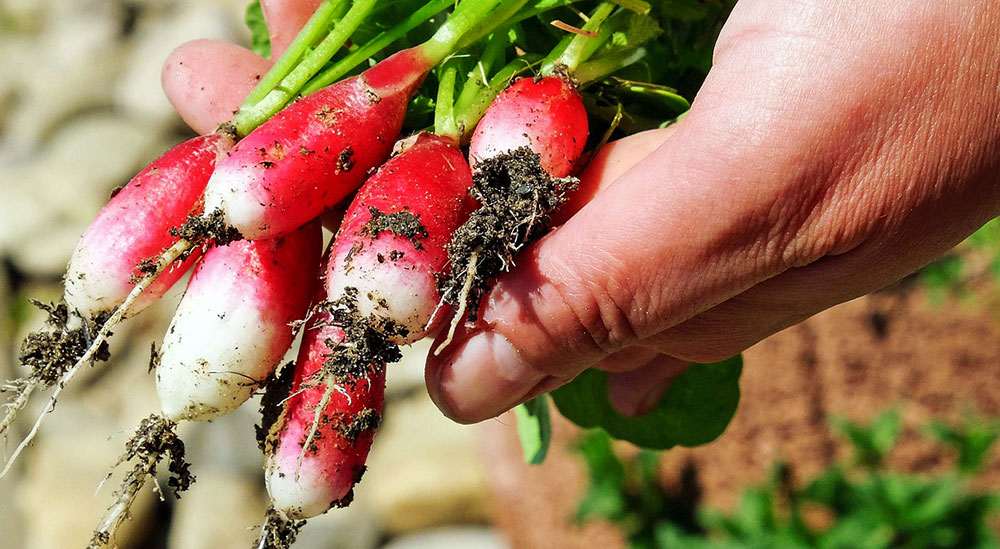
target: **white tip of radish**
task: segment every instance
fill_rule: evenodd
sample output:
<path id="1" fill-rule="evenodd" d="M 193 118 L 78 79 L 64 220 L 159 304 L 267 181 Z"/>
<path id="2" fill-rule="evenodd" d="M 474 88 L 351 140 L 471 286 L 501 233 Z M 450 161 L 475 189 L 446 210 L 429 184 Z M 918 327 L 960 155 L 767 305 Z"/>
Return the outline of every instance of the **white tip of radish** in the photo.
<path id="1" fill-rule="evenodd" d="M 328 476 L 317 462 L 308 455 L 302 462 L 301 467 L 298 466 L 298 452 L 288 452 L 268 461 L 265 474 L 266 487 L 271 499 L 272 506 L 291 520 L 303 520 L 323 514 L 330 509 L 332 503 L 351 487 L 345 488 L 338 493 L 329 485 Z"/>
<path id="2" fill-rule="evenodd" d="M 288 337 L 253 303 L 223 294 L 206 292 L 195 295 L 187 294 L 178 309 L 165 338 L 160 362 L 156 370 L 156 382 L 163 413 L 168 419 L 208 420 L 227 414 L 245 402 L 279 362 L 288 344 Z"/>

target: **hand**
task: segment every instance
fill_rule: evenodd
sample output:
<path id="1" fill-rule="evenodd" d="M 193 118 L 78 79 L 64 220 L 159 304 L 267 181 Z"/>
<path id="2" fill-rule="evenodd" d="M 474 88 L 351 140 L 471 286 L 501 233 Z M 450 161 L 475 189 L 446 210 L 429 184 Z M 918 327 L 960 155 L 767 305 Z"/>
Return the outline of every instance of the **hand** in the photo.
<path id="1" fill-rule="evenodd" d="M 585 172 L 573 215 L 562 226 L 519 256 L 517 268 L 499 280 L 483 308 L 481 324 L 460 334 L 441 357 L 429 359 L 426 382 L 433 398 L 446 414 L 463 423 L 483 420 L 564 383 L 588 366 L 608 370 L 611 401 L 622 412 L 637 413 L 654 405 L 671 379 L 691 361 L 717 361 L 821 310 L 889 284 L 939 256 L 1000 211 L 1000 40 L 1000 6 L 974 1 L 873 3 L 820 0 L 744 0 L 737 5 L 716 46 L 714 67 L 688 115 L 667 140 L 667 131 L 640 135 L 609 145 Z"/>

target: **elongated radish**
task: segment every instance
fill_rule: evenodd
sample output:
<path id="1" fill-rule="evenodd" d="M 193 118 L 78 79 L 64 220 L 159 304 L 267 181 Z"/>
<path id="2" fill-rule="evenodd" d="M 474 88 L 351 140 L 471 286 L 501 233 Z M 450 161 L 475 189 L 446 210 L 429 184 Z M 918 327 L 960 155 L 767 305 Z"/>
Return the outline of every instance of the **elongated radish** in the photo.
<path id="1" fill-rule="evenodd" d="M 226 414 L 247 400 L 272 372 L 291 343 L 293 337 L 292 322 L 304 318 L 311 296 L 321 251 L 321 231 L 317 223 L 312 223 L 284 237 L 272 240 L 235 242 L 209 250 L 197 267 L 164 339 L 159 363 L 156 368 L 156 383 L 164 416 L 175 421 L 183 419 L 206 420 Z"/>
<path id="2" fill-rule="evenodd" d="M 472 183 L 471 172 L 454 139 L 421 133 L 400 143 L 399 151 L 368 180 L 349 208 L 339 232 L 327 253 L 325 294 L 334 300 L 325 302 L 307 330 L 296 368 L 296 383 L 282 415 L 275 425 L 267 447 L 266 479 L 274 510 L 262 539 L 277 535 L 288 522 L 309 518 L 350 501 L 351 490 L 360 477 L 381 409 L 385 363 L 399 358 L 397 344 L 412 341 L 424 336 L 439 301 L 433 272 L 443 269 L 447 257 L 444 248 L 453 230 L 463 222 L 472 205 L 466 196 Z"/>
<path id="3" fill-rule="evenodd" d="M 195 212 L 218 158 L 225 155 L 233 144 L 232 136 L 220 132 L 191 139 L 171 149 L 140 172 L 126 185 L 118 191 L 90 225 L 78 244 L 69 263 L 65 279 L 65 298 L 72 311 L 88 319 L 99 313 L 108 313 L 123 302 L 135 284 L 145 274 L 140 270 L 144 261 L 158 255 L 176 241 L 168 229 L 182 225 L 190 213 Z M 136 313 L 163 294 L 192 264 L 197 253 L 163 273 L 132 306 L 132 313 Z"/>
<path id="4" fill-rule="evenodd" d="M 334 505 L 345 505 L 350 502 L 352 489 L 365 470 L 365 462 L 383 409 L 385 378 L 385 364 L 380 361 L 369 363 L 351 373 L 342 375 L 335 391 L 316 380 L 323 377 L 334 346 L 344 342 L 345 329 L 337 325 L 331 312 L 320 311 L 308 323 L 295 368 L 295 379 L 289 399 L 276 423 L 267 443 L 266 481 L 273 508 L 281 519 L 278 523 L 299 520 L 319 515 Z M 303 447 L 313 427 L 317 408 L 322 412 L 322 419 L 304 454 Z"/>
<path id="5" fill-rule="evenodd" d="M 154 362 L 162 413 L 145 419 L 137 428 L 118 463 L 135 463 L 116 494 L 116 500 L 94 533 L 92 545 L 99 546 L 107 543 L 126 516 L 132 501 L 163 458 L 170 457 L 171 484 L 182 491 L 193 481 L 184 458 L 184 445 L 175 432 L 177 421 L 213 419 L 233 410 L 249 398 L 254 390 L 271 374 L 293 339 L 292 322 L 305 317 L 315 282 L 321 247 L 321 230 L 317 221 L 287 235 L 273 240 L 235 242 L 210 249 L 198 264 L 165 338 L 162 355 Z"/>
<path id="6" fill-rule="evenodd" d="M 546 76 L 538 78 L 521 78 L 497 96 L 477 126 L 469 146 L 469 160 L 474 169 L 484 162 L 503 154 L 510 154 L 523 147 L 538 155 L 540 164 L 551 177 L 564 177 L 571 174 L 585 147 L 588 135 L 588 120 L 581 96 L 575 84 L 557 76 Z"/>
<path id="7" fill-rule="evenodd" d="M 106 360 L 109 354 L 103 340 L 114 320 L 137 312 L 162 295 L 190 266 L 200 252 L 199 248 L 189 249 L 185 260 L 175 262 L 176 256 L 163 261 L 162 276 L 144 281 L 144 269 L 157 268 L 147 259 L 158 256 L 176 240 L 168 230 L 183 223 L 190 212 L 196 211 L 215 163 L 233 144 L 233 137 L 223 131 L 185 141 L 155 160 L 115 194 L 88 228 L 74 252 L 65 275 L 65 308 L 52 309 L 47 327 L 28 336 L 22 344 L 20 361 L 32 369 L 28 377 L 8 383 L 3 388 L 15 392 L 0 421 L 0 436 L 4 433 L 37 388 L 58 385 L 45 410 L 51 410 L 58 392 L 81 365 L 92 360 Z M 4 476 L 16 457 L 37 432 L 44 412 L 10 457 L 0 475 Z"/>

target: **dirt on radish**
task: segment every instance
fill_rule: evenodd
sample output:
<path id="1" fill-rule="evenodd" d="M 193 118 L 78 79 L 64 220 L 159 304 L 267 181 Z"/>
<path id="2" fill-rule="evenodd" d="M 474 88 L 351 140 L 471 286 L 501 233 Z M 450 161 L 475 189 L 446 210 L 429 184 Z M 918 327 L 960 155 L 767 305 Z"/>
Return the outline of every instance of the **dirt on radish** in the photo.
<path id="1" fill-rule="evenodd" d="M 492 280 L 513 265 L 515 254 L 524 246 L 547 232 L 552 212 L 567 201 L 567 194 L 578 187 L 578 180 L 572 177 L 555 178 L 542 167 L 539 156 L 526 146 L 508 153 L 504 153 L 482 161 L 473 176 L 474 185 L 470 193 L 481 205 L 455 233 L 452 240 L 447 246 L 450 272 L 440 277 L 439 288 L 445 303 L 457 306 L 466 303 L 469 322 L 476 322 L 480 301 L 491 287 Z"/>

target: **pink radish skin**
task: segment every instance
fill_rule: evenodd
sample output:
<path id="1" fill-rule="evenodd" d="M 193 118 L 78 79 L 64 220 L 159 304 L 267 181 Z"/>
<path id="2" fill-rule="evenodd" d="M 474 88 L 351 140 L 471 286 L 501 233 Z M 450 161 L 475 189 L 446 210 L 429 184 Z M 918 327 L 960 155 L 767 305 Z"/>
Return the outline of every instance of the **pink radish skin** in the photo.
<path id="1" fill-rule="evenodd" d="M 340 344 L 345 333 L 340 327 L 324 325 L 330 320 L 327 312 L 315 316 L 307 326 L 296 364 L 295 377 L 291 394 L 277 432 L 277 446 L 268 454 L 265 469 L 266 483 L 272 506 L 288 520 L 301 520 L 320 515 L 334 505 L 349 503 L 351 491 L 365 470 L 365 464 L 375 433 L 375 428 L 361 430 L 353 441 L 343 434 L 360 414 L 381 418 L 384 403 L 385 369 L 383 364 L 373 365 L 369 376 L 354 379 L 328 394 L 329 401 L 322 412 L 329 419 L 321 422 L 314 440 L 315 451 L 302 452 L 302 443 L 306 440 L 315 420 L 315 410 L 329 390 L 325 382 L 303 389 L 303 384 L 321 370 L 330 351 L 327 343 Z"/>
<path id="2" fill-rule="evenodd" d="M 305 317 L 315 285 L 315 274 L 319 268 L 322 235 L 317 221 L 283 237 L 259 241 L 240 241 L 210 249 L 196 268 L 164 340 L 160 364 L 156 369 L 157 389 L 165 417 L 172 420 L 207 420 L 229 413 L 247 400 L 272 372 L 292 343 L 293 333 L 290 323 Z"/>
<path id="3" fill-rule="evenodd" d="M 484 160 L 526 146 L 539 155 L 542 167 L 553 177 L 564 177 L 572 173 L 586 143 L 588 132 L 588 117 L 581 96 L 573 85 L 559 77 L 547 76 L 539 79 L 521 78 L 498 95 L 478 124 L 471 141 L 469 151 L 470 162 L 474 168 Z"/>
<path id="4" fill-rule="evenodd" d="M 472 182 L 471 170 L 454 141 L 440 136 L 423 133 L 401 143 L 402 151 L 385 163 L 360 191 L 348 210 L 333 246 L 326 276 L 327 295 L 340 296 L 350 287 L 357 288 L 359 312 L 364 316 L 375 314 L 388 318 L 406 329 L 409 336 L 394 343 L 404 344 L 418 340 L 426 334 L 426 327 L 440 299 L 434 274 L 444 269 L 447 259 L 445 248 L 453 233 L 466 219 L 475 204 L 467 194 Z M 421 250 L 408 238 L 386 231 L 373 238 L 366 229 L 372 217 L 371 207 L 385 214 L 405 211 L 415 216 L 426 230 L 428 236 L 415 238 Z"/>
<path id="5" fill-rule="evenodd" d="M 177 240 L 167 232 L 170 228 L 181 225 L 198 204 L 218 158 L 232 147 L 234 140 L 220 132 L 189 139 L 171 149 L 140 172 L 110 200 L 87 229 L 72 255 L 65 279 L 65 295 L 68 305 L 85 319 L 112 310 L 122 303 L 134 286 L 133 277 L 139 275 L 136 266 L 144 260 L 157 256 Z M 198 255 L 198 249 L 187 260 L 166 270 L 137 300 L 130 311 L 134 314 L 162 296 L 193 263 Z"/>
<path id="6" fill-rule="evenodd" d="M 381 164 L 388 156 L 401 128 L 409 100 L 433 64 L 419 50 L 411 49 L 393 55 L 358 76 L 341 81 L 293 103 L 241 140 L 218 165 L 206 190 L 206 212 L 222 208 L 227 223 L 240 231 L 248 239 L 270 238 L 284 234 L 315 218 L 359 187 L 371 169 Z"/>

